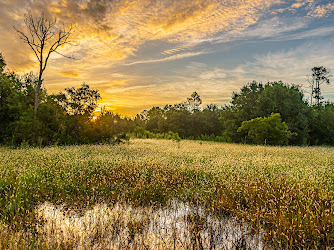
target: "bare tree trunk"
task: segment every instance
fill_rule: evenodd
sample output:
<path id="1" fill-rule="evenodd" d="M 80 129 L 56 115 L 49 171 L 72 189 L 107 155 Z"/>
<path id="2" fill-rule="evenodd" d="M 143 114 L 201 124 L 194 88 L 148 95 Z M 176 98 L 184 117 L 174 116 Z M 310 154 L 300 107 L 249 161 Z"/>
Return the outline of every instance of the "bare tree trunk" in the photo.
<path id="1" fill-rule="evenodd" d="M 35 94 L 34 109 L 35 113 L 36 113 L 39 106 L 39 98 L 40 90 L 42 82 L 42 79 L 39 78 L 38 83 L 36 87 Z"/>
<path id="2" fill-rule="evenodd" d="M 38 83 L 35 90 L 35 94 L 34 109 L 35 113 L 36 113 L 39 106 L 39 99 L 40 91 L 42 83 L 43 68 L 43 64 L 42 59 L 43 61 L 43 56 L 41 53 L 40 65 L 38 81 Z M 43 47 L 44 44 L 42 44 L 41 48 L 43 49 L 44 45 Z"/>

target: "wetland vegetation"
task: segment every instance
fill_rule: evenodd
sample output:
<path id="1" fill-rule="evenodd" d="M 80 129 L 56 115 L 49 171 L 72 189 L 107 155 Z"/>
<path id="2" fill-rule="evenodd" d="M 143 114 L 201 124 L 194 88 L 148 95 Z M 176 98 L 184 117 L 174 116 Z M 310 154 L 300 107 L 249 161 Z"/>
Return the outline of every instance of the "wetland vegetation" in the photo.
<path id="1" fill-rule="evenodd" d="M 240 245 L 246 246 L 258 238 L 257 244 L 270 248 L 318 248 L 333 247 L 334 241 L 334 171 L 334 149 L 329 147 L 293 147 L 261 146 L 210 142 L 161 140 L 153 139 L 132 139 L 127 143 L 116 145 L 92 145 L 13 149 L 1 147 L 0 152 L 0 181 L 1 231 L 0 240 L 1 248 L 80 248 L 113 248 L 118 241 L 111 241 L 123 234 L 124 238 L 123 247 L 136 248 L 172 248 L 180 243 L 199 248 L 222 247 L 221 240 L 217 235 L 230 239 L 232 248 Z M 157 236 L 146 232 L 158 232 L 152 228 L 157 214 L 164 210 L 168 214 L 178 214 L 174 204 L 189 212 L 183 214 L 184 221 L 191 229 L 184 241 L 173 236 L 173 229 L 161 239 L 147 240 Z M 46 213 L 47 209 L 63 215 L 57 219 L 66 222 L 72 233 L 65 235 Z M 98 223 L 95 232 L 87 223 L 87 218 L 96 212 L 95 217 L 89 223 Z M 236 232 L 237 237 L 226 236 L 226 230 L 230 228 L 229 232 Z M 209 226 L 214 221 L 219 221 L 219 227 Z M 131 216 L 127 215 L 129 209 L 134 211 Z M 118 235 L 111 229 L 118 227 Z M 102 212 L 108 214 L 96 219 Z M 86 234 L 77 232 L 86 228 Z M 83 242 L 81 237 L 88 237 Z M 231 221 L 236 222 L 232 228 Z M 245 232 L 243 236 L 237 233 Z"/>

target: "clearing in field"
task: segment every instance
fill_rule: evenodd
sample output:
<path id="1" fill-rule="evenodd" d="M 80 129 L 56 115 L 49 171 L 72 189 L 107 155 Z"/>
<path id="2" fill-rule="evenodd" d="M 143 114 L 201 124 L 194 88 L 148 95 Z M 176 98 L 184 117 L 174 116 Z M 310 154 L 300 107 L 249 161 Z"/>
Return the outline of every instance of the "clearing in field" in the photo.
<path id="1" fill-rule="evenodd" d="M 165 249 L 195 248 L 199 249 L 248 247 L 255 248 L 322 248 L 334 246 L 334 149 L 326 147 L 271 147 L 189 141 L 136 140 L 120 145 L 70 146 L 60 147 L 16 149 L 0 148 L 0 215 L 1 219 L 0 248 L 41 248 L 116 249 L 120 248 Z"/>

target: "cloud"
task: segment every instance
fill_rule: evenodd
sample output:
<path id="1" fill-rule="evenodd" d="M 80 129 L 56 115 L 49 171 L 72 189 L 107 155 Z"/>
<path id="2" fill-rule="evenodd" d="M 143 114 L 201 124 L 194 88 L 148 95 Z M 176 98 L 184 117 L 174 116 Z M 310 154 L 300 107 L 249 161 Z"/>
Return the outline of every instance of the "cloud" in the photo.
<path id="1" fill-rule="evenodd" d="M 333 3 L 329 3 L 327 4 L 312 6 L 312 7 L 308 14 L 308 15 L 312 17 L 319 18 L 326 16 L 328 16 L 333 10 L 334 12 L 334 5 Z"/>
<path id="2" fill-rule="evenodd" d="M 258 19 L 270 6 L 277 4 L 278 0 L 254 0 L 250 1 L 236 0 L 210 0 L 206 1 L 200 0 L 121 0 L 54 0 L 48 1 L 44 0 L 34 1 L 17 0 L 12 2 L 7 1 L 0 3 L 0 15 L 5 14 L 6 22 L 16 26 L 22 28 L 24 14 L 30 9 L 35 16 L 43 11 L 49 16 L 54 16 L 66 24 L 72 23 L 76 26 L 72 39 L 80 43 L 78 47 L 67 49 L 79 54 L 81 50 L 85 51 L 84 57 L 91 60 L 102 57 L 105 61 L 124 60 L 129 56 L 134 55 L 141 45 L 148 41 L 159 40 L 165 40 L 173 43 L 190 41 L 206 37 L 222 31 L 237 30 L 242 30 L 255 23 Z"/>
<path id="3" fill-rule="evenodd" d="M 200 74 L 199 77 L 200 79 L 211 80 L 217 80 L 226 78 L 227 74 L 226 74 L 225 70 L 223 70 L 219 68 L 214 68 L 213 70 L 207 71 Z"/>
<path id="4" fill-rule="evenodd" d="M 290 8 L 297 9 L 305 5 L 305 2 L 297 2 L 295 3 L 294 3 L 290 6 L 292 7 Z"/>
<path id="5" fill-rule="evenodd" d="M 59 74 L 69 77 L 78 77 L 79 75 L 79 73 L 78 72 L 70 71 L 63 71 L 58 73 L 61 73 Z"/>
<path id="6" fill-rule="evenodd" d="M 332 38 L 327 41 L 322 41 L 306 42 L 293 49 L 282 49 L 276 52 L 258 53 L 244 62 L 233 66 L 223 67 L 212 66 L 204 63 L 194 62 L 188 65 L 186 69 L 176 73 L 179 77 L 172 85 L 178 88 L 178 93 L 183 93 L 184 97 L 189 90 L 197 91 L 203 98 L 204 104 L 215 103 L 219 104 L 228 103 L 231 98 L 232 92 L 239 92 L 242 86 L 254 80 L 265 83 L 269 81 L 277 81 L 281 80 L 286 83 L 301 85 L 307 99 L 309 96 L 309 85 L 306 79 L 307 75 L 311 74 L 311 69 L 315 66 L 323 66 L 334 71 L 334 39 Z M 325 100 L 329 99 L 333 100 L 334 94 L 334 87 L 333 78 L 330 85 L 325 85 L 321 86 L 321 91 L 325 98 Z M 171 88 L 165 91 L 174 91 L 175 89 Z"/>
<path id="7" fill-rule="evenodd" d="M 279 18 L 277 17 L 273 17 L 269 19 L 258 20 L 256 24 L 252 25 L 246 29 L 240 30 L 233 30 L 229 32 L 223 32 L 211 37 L 203 38 L 195 40 L 185 42 L 182 47 L 174 50 L 168 50 L 167 52 L 170 54 L 181 50 L 188 49 L 193 49 L 201 45 L 209 43 L 210 44 L 221 44 L 238 41 L 253 41 L 256 39 L 283 40 L 292 40 L 297 39 L 293 35 L 300 34 L 298 31 L 307 28 L 309 20 L 306 20 L 305 17 L 288 17 L 290 18 L 283 17 Z M 291 35 L 292 31 L 295 34 Z"/>
<path id="8" fill-rule="evenodd" d="M 178 60 L 182 59 L 196 56 L 209 53 L 211 52 L 199 51 L 201 52 L 191 52 L 178 54 L 163 58 L 159 59 L 154 59 L 146 60 L 136 61 L 129 63 L 123 64 L 126 65 L 131 65 L 140 64 L 153 63 L 164 62 Z"/>
<path id="9" fill-rule="evenodd" d="M 334 27 L 318 27 L 314 29 L 309 29 L 309 30 L 293 34 L 281 34 L 271 40 L 275 40 L 278 41 L 285 40 L 294 40 L 298 39 L 315 38 L 319 38 L 332 35 L 334 34 Z"/>
<path id="10" fill-rule="evenodd" d="M 238 66 L 241 70 L 241 73 L 236 75 L 238 79 L 248 79 L 248 82 L 252 80 L 260 80 L 264 82 L 281 80 L 287 83 L 293 83 L 302 86 L 308 98 L 309 95 L 309 85 L 307 82 L 307 75 L 311 75 L 311 69 L 316 66 L 323 66 L 334 71 L 334 40 L 333 38 L 326 42 L 308 42 L 301 45 L 294 49 L 284 49 L 276 52 L 272 52 L 264 54 L 259 54 L 254 56 L 253 60 Z M 333 98 L 334 89 L 334 85 L 332 82 L 329 86 L 323 85 L 321 90 L 326 100 Z"/>
<path id="11" fill-rule="evenodd" d="M 285 2 L 281 0 L 196 0 L 70 0 L 44 0 L 34 1 L 17 0 L 13 1 L 3 1 L 0 5 L 0 23 L 5 23 L 4 29 L 8 34 L 13 33 L 12 24 L 22 29 L 24 15 L 30 9 L 34 15 L 38 15 L 42 10 L 48 16 L 54 16 L 66 24 L 72 24 L 76 27 L 72 38 L 79 46 L 70 46 L 62 48 L 61 52 L 72 55 L 82 60 L 88 61 L 94 64 L 110 64 L 116 61 L 123 61 L 129 57 L 135 56 L 141 46 L 150 41 L 166 41 L 172 44 L 180 44 L 178 47 L 163 51 L 162 55 L 174 54 L 195 49 L 198 44 L 209 42 L 219 43 L 252 37 L 267 37 L 291 30 L 295 30 L 303 26 L 303 20 L 293 25 L 283 23 L 273 19 L 258 23 L 261 17 L 270 12 L 274 7 Z M 21 54 L 26 56 L 26 60 L 18 66 L 18 60 L 14 60 L 11 51 L 12 46 L 0 41 L 0 46 L 9 57 L 8 65 L 23 71 L 34 68 L 33 61 L 29 47 L 20 45 Z M 298 1 L 291 5 L 295 8 L 304 5 L 311 5 L 310 0 Z M 16 34 L 9 34 L 9 38 L 19 44 Z M 52 55 L 53 59 L 63 60 Z M 161 58 L 162 62 L 169 59 Z"/>
<path id="12" fill-rule="evenodd" d="M 104 103 L 109 103 L 111 107 L 119 107 L 123 105 L 134 110 L 138 107 L 159 105 L 163 102 L 170 103 L 181 101 L 194 91 L 198 91 L 209 102 L 223 103 L 230 98 L 232 91 L 238 91 L 241 85 L 253 80 L 281 79 L 283 71 L 287 80 L 302 79 L 312 65 L 320 63 L 322 58 L 331 67 L 333 48 L 323 43 L 319 46 L 312 44 L 299 49 L 260 54 L 252 57 L 253 61 L 229 66 L 228 70 L 215 65 L 197 64 L 189 61 L 202 60 L 207 57 L 195 57 L 209 53 L 214 58 L 216 52 L 227 46 L 236 46 L 234 41 L 258 42 L 263 41 L 283 41 L 330 36 L 334 31 L 330 25 L 309 30 L 310 22 L 329 16 L 333 10 L 333 5 L 330 1 L 298 0 L 289 1 L 283 0 L 36 0 L 32 1 L 22 0 L 0 0 L 0 50 L 4 55 L 10 69 L 21 72 L 37 69 L 36 61 L 29 47 L 19 40 L 12 26 L 23 29 L 23 16 L 30 9 L 33 15 L 38 15 L 43 11 L 46 15 L 55 17 L 66 25 L 73 24 L 76 30 L 71 39 L 78 45 L 62 47 L 60 52 L 67 55 L 72 55 L 80 60 L 70 60 L 53 54 L 45 73 L 45 82 L 48 90 L 55 91 L 72 86 L 78 86 L 84 81 L 101 90 Z M 175 62 L 180 70 L 173 73 L 172 63 L 161 65 L 162 62 Z M 294 69 L 299 71 L 304 73 L 295 74 Z M 180 63 L 175 61 L 187 58 Z"/>
<path id="13" fill-rule="evenodd" d="M 179 47 L 175 49 L 170 49 L 163 52 L 162 55 L 166 55 L 176 53 L 181 51 L 184 50 L 184 47 Z"/>

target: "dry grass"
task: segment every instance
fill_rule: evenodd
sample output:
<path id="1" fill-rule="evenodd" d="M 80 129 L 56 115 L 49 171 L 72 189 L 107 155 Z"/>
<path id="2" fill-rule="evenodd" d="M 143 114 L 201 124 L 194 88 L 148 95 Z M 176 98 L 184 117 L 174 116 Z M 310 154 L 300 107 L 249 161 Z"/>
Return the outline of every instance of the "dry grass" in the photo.
<path id="1" fill-rule="evenodd" d="M 161 140 L 133 140 L 128 144 L 113 146 L 81 146 L 57 147 L 40 149 L 36 148 L 15 150 L 0 148 L 0 217 L 3 222 L 3 231 L 0 237 L 0 247 L 11 246 L 47 246 L 44 227 L 36 213 L 38 207 L 45 202 L 55 204 L 57 208 L 63 204 L 68 204 L 66 210 L 75 208 L 80 211 L 89 211 L 96 204 L 107 204 L 111 212 L 115 204 L 125 204 L 134 208 L 143 207 L 141 211 L 149 211 L 147 216 L 174 199 L 190 203 L 205 208 L 207 216 L 222 218 L 232 214 L 239 223 L 249 223 L 255 232 L 262 232 L 265 246 L 288 248 L 327 248 L 334 247 L 334 149 L 325 147 L 268 147 L 213 143 L 202 143 L 191 141 L 182 141 L 179 146 L 176 142 Z M 68 238 L 62 236 L 54 241 L 56 248 L 82 244 L 75 240 L 77 236 L 72 236 Z M 132 224 L 123 224 L 123 228 L 132 228 L 134 233 L 130 238 L 143 241 L 146 236 L 139 238 L 141 227 L 135 220 Z M 190 236 L 190 243 L 200 248 L 200 242 L 209 248 L 209 243 L 204 243 L 205 237 L 201 240 Z M 200 217 L 195 216 L 188 221 L 195 229 Z M 111 237 L 100 237 L 110 243 Z"/>

